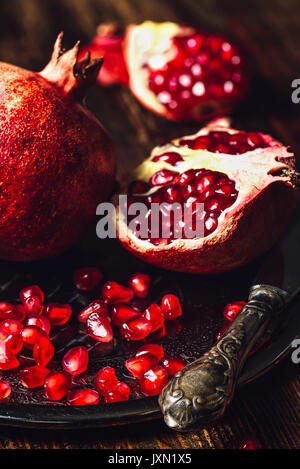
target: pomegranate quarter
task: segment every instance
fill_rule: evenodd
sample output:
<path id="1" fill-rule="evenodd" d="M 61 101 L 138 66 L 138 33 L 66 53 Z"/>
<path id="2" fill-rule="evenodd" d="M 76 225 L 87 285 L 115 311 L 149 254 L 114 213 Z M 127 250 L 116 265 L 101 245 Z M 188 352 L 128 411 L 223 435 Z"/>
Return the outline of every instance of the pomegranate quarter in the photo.
<path id="1" fill-rule="evenodd" d="M 200 121 L 214 115 L 227 112 L 235 106 L 244 96 L 248 86 L 248 69 L 245 58 L 237 46 L 227 38 L 218 34 L 211 34 L 171 22 L 156 23 L 149 20 L 139 25 L 131 25 L 126 28 L 124 34 L 120 34 L 116 28 L 111 25 L 101 25 L 92 43 L 85 48 L 95 58 L 104 57 L 103 69 L 98 77 L 98 82 L 105 86 L 117 82 L 128 87 L 139 101 L 148 109 L 168 119 L 177 121 L 192 120 Z"/>
<path id="2" fill-rule="evenodd" d="M 193 135 L 177 139 L 161 147 L 156 147 L 149 158 L 140 165 L 128 185 L 128 210 L 118 209 L 118 231 L 121 242 L 130 252 L 147 262 L 161 268 L 177 271 L 196 273 L 218 273 L 236 268 L 252 260 L 270 248 L 278 239 L 289 219 L 293 208 L 294 192 L 297 181 L 294 156 L 287 148 L 270 136 L 257 132 L 246 132 L 230 128 L 228 119 L 222 118 L 214 121 Z M 143 211 L 135 210 L 142 205 Z M 186 218 L 186 209 L 190 216 Z"/>

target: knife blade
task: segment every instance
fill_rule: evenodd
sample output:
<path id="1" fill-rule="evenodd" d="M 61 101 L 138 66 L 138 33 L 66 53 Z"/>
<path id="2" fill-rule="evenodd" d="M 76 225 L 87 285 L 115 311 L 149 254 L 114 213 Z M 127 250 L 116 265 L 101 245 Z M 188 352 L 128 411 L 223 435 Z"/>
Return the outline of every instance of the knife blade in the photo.
<path id="1" fill-rule="evenodd" d="M 273 318 L 278 317 L 287 307 L 300 291 L 300 269 L 298 256 L 300 245 L 300 208 L 295 215 L 287 231 L 280 241 L 264 258 L 252 284 L 249 295 L 248 302 L 236 317 L 220 340 L 206 353 L 199 359 L 188 365 L 173 377 L 163 390 L 159 397 L 159 402 L 166 424 L 174 430 L 184 431 L 199 427 L 203 424 L 221 417 L 232 400 L 241 370 L 254 345 L 261 337 Z"/>

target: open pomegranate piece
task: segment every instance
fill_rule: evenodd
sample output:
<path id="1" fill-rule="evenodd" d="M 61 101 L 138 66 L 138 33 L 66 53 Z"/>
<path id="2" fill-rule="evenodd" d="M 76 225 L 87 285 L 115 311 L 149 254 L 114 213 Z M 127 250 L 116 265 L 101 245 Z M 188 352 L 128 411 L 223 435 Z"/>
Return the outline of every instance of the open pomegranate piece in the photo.
<path id="1" fill-rule="evenodd" d="M 170 143 L 154 149 L 150 157 L 137 168 L 133 181 L 129 181 L 128 211 L 120 208 L 118 212 L 118 225 L 119 237 L 124 246 L 138 257 L 156 266 L 174 271 L 212 273 L 227 271 L 247 263 L 270 248 L 278 238 L 288 221 L 293 207 L 294 190 L 297 178 L 294 168 L 295 159 L 288 149 L 270 136 L 257 132 L 246 132 L 230 128 L 228 119 L 216 119 L 194 135 L 174 140 Z M 136 209 L 138 203 L 142 204 L 142 211 Z M 185 215 L 186 207 L 190 216 Z"/>
<path id="2" fill-rule="evenodd" d="M 109 85 L 116 82 L 129 86 L 132 92 L 143 105 L 158 114 L 172 120 L 200 120 L 216 114 L 226 112 L 242 99 L 247 88 L 248 80 L 248 73 L 244 57 L 236 46 L 224 36 L 197 31 L 192 28 L 170 22 L 158 23 L 147 21 L 139 25 L 131 25 L 126 28 L 123 37 L 113 25 L 103 25 L 99 27 L 97 34 L 91 44 L 84 49 L 81 56 L 88 50 L 93 58 L 104 56 L 104 64 L 97 80 L 103 85 Z"/>

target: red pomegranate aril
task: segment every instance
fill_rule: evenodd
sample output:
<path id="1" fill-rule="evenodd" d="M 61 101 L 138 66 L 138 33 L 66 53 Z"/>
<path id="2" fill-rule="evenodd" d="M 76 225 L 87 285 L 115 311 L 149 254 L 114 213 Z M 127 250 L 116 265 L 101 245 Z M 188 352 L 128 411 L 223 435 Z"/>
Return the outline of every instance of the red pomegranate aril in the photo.
<path id="1" fill-rule="evenodd" d="M 260 449 L 262 448 L 260 442 L 254 437 L 250 438 L 248 438 L 240 441 L 238 444 L 238 449 L 245 449 L 247 450 Z"/>
<path id="2" fill-rule="evenodd" d="M 127 303 L 132 300 L 134 294 L 132 289 L 126 287 L 116 282 L 111 281 L 106 283 L 105 283 L 102 289 L 102 294 L 104 299 L 106 303 L 111 304 L 123 303 Z"/>
<path id="3" fill-rule="evenodd" d="M 122 336 L 128 340 L 132 340 L 137 341 L 142 340 L 150 334 L 152 330 L 152 326 L 150 321 L 140 315 L 137 315 L 130 319 L 126 322 L 122 324 L 121 328 L 121 332 Z"/>
<path id="4" fill-rule="evenodd" d="M 24 346 L 30 349 L 33 349 L 35 344 L 43 337 L 48 337 L 44 330 L 36 326 L 26 326 L 23 330 L 21 335 L 22 335 Z"/>
<path id="5" fill-rule="evenodd" d="M 7 346 L 11 353 L 16 354 L 22 350 L 23 344 L 23 339 L 21 334 L 12 334 L 0 328 L 0 341 L 4 343 Z"/>
<path id="6" fill-rule="evenodd" d="M 140 194 L 144 194 L 150 190 L 150 185 L 146 182 L 142 180 L 136 180 L 131 183 L 128 191 L 129 195 L 135 194 L 136 195 Z"/>
<path id="7" fill-rule="evenodd" d="M 164 195 L 165 198 L 167 202 L 171 203 L 180 202 L 182 198 L 182 190 L 180 185 L 179 184 L 175 184 L 165 188 Z M 184 187 L 183 192 L 184 196 L 186 196 L 185 193 L 185 189 Z"/>
<path id="8" fill-rule="evenodd" d="M 23 324 L 19 321 L 12 319 L 7 319 L 0 322 L 0 329 L 1 329 L 13 335 L 17 334 L 21 334 L 24 328 Z"/>
<path id="9" fill-rule="evenodd" d="M 24 288 L 19 294 L 20 300 L 24 307 L 27 314 L 34 316 L 38 316 L 41 312 L 44 300 L 44 294 L 40 288 L 36 285 L 35 285 Z"/>
<path id="10" fill-rule="evenodd" d="M 162 312 L 160 308 L 157 304 L 152 304 L 143 312 L 142 316 L 148 320 L 151 324 L 152 328 L 152 332 L 153 332 L 159 329 L 159 328 L 163 326 L 165 318 L 163 317 Z"/>
<path id="11" fill-rule="evenodd" d="M 63 367 L 65 371 L 72 375 L 78 375 L 82 373 L 87 370 L 89 360 L 88 351 L 86 347 L 82 346 L 78 346 L 69 350 L 64 356 L 62 362 Z"/>
<path id="12" fill-rule="evenodd" d="M 78 318 L 80 322 L 86 323 L 89 316 L 93 313 L 103 314 L 108 315 L 108 309 L 106 304 L 101 300 L 96 300 L 91 303 L 79 313 Z"/>
<path id="13" fill-rule="evenodd" d="M 74 276 L 74 281 L 76 288 L 82 291 L 91 291 L 100 283 L 103 278 L 103 274 L 95 267 L 85 267 L 87 268 L 82 268 L 75 271 Z"/>
<path id="14" fill-rule="evenodd" d="M 169 357 L 165 356 L 161 361 L 161 365 L 166 369 L 170 377 L 172 377 L 178 372 L 186 366 L 185 362 L 182 358 L 178 357 Z"/>
<path id="15" fill-rule="evenodd" d="M 135 356 L 138 357 L 148 353 L 157 357 L 158 361 L 162 359 L 164 355 L 164 351 L 163 347 L 157 344 L 147 344 L 142 346 L 136 351 Z"/>
<path id="16" fill-rule="evenodd" d="M 19 366 L 19 362 L 12 352 L 10 350 L 6 343 L 0 340 L 0 370 L 8 370 L 13 369 Z"/>
<path id="17" fill-rule="evenodd" d="M 153 162 L 157 162 L 162 161 L 174 166 L 183 161 L 185 161 L 184 160 L 180 154 L 175 152 L 167 152 L 160 155 L 156 155 L 152 160 Z"/>
<path id="18" fill-rule="evenodd" d="M 30 389 L 40 387 L 44 385 L 46 377 L 50 372 L 50 370 L 41 366 L 34 366 L 32 367 L 26 368 L 20 371 L 19 377 L 20 379 L 21 384 L 26 388 Z"/>
<path id="19" fill-rule="evenodd" d="M 113 324 L 117 326 L 120 326 L 127 321 L 133 317 L 138 315 L 139 313 L 140 312 L 127 304 L 125 304 L 119 303 L 121 304 L 114 305 L 111 311 L 111 316 Z"/>
<path id="20" fill-rule="evenodd" d="M 223 311 L 223 314 L 226 319 L 231 322 L 232 322 L 237 315 L 240 311 L 246 304 L 246 302 L 242 301 L 237 301 L 226 305 Z"/>
<path id="21" fill-rule="evenodd" d="M 167 294 L 162 298 L 161 305 L 161 310 L 163 315 L 166 319 L 171 320 L 175 319 L 181 315 L 182 315 L 182 309 L 178 297 L 172 294 Z"/>
<path id="22" fill-rule="evenodd" d="M 72 310 L 70 305 L 66 304 L 52 303 L 48 303 L 44 308 L 44 313 L 50 322 L 50 324 L 55 326 L 62 325 L 63 325 L 68 322 L 72 314 Z"/>
<path id="23" fill-rule="evenodd" d="M 16 320 L 21 322 L 25 320 L 26 314 L 23 305 L 12 305 L 8 303 L 4 302 L 0 302 L 0 320 L 11 319 Z"/>
<path id="24" fill-rule="evenodd" d="M 142 393 L 146 396 L 152 396 L 160 394 L 160 393 L 167 383 L 168 381 L 168 373 L 162 366 L 158 366 L 154 368 L 149 370 L 148 370 L 140 380 L 140 389 Z"/>
<path id="25" fill-rule="evenodd" d="M 72 380 L 71 375 L 63 371 L 54 371 L 47 375 L 44 385 L 44 391 L 47 398 L 52 401 L 58 401 L 62 399 L 69 391 L 71 387 Z"/>
<path id="26" fill-rule="evenodd" d="M 49 338 L 45 337 L 41 337 L 38 341 L 34 346 L 33 353 L 33 357 L 37 365 L 44 367 L 48 364 L 51 359 L 53 358 L 55 350 L 54 347 L 50 341 Z"/>
<path id="27" fill-rule="evenodd" d="M 184 186 L 195 177 L 196 173 L 197 172 L 193 169 L 192 169 L 185 171 L 186 172 L 180 174 L 174 179 L 174 183 L 177 184 L 181 185 L 179 186 Z"/>
<path id="28" fill-rule="evenodd" d="M 49 335 L 51 329 L 51 325 L 49 320 L 44 316 L 34 317 L 35 316 L 31 317 L 28 317 L 26 321 L 26 326 L 35 326 L 41 329 L 48 335 Z"/>
<path id="29" fill-rule="evenodd" d="M 100 342 L 108 343 L 113 340 L 113 333 L 107 314 L 92 313 L 87 320 L 87 332 L 89 336 L 96 340 Z"/>
<path id="30" fill-rule="evenodd" d="M 193 150 L 202 149 L 213 152 L 219 152 L 234 155 L 242 154 L 259 148 L 264 148 L 268 146 L 267 144 L 259 134 L 243 132 L 239 132 L 232 134 L 225 131 L 216 131 L 195 138 L 194 140 L 184 139 L 180 141 L 180 145 L 187 146 Z"/>
<path id="31" fill-rule="evenodd" d="M 179 173 L 166 169 L 162 169 L 153 174 L 154 175 L 150 178 L 149 183 L 151 187 L 158 186 L 167 185 L 165 184 L 170 184 L 178 174 Z"/>
<path id="32" fill-rule="evenodd" d="M 1 400 L 5 399 L 9 397 L 11 393 L 11 387 L 9 382 L 5 380 L 0 380 L 0 400 Z"/>
<path id="33" fill-rule="evenodd" d="M 88 405 L 97 405 L 99 402 L 99 394 L 95 391 L 91 389 L 87 388 L 83 388 L 85 389 L 74 390 L 76 391 L 70 391 L 68 397 L 68 401 L 67 401 L 69 405 L 77 406 Z"/>
<path id="34" fill-rule="evenodd" d="M 129 287 L 133 290 L 134 294 L 137 298 L 146 298 L 148 295 L 151 281 L 149 276 L 147 274 L 141 273 L 135 273 L 130 277 L 129 282 Z"/>
<path id="35" fill-rule="evenodd" d="M 114 389 L 110 390 L 105 396 L 105 401 L 106 403 L 110 403 L 126 401 L 129 399 L 130 392 L 130 388 L 129 387 L 126 383 L 120 382 L 119 382 Z"/>
<path id="36" fill-rule="evenodd" d="M 116 376 L 115 369 L 111 367 L 107 366 L 98 371 L 94 379 L 94 385 L 96 390 L 99 394 L 104 396 L 105 395 L 110 391 L 114 389 L 119 382 L 118 378 Z"/>
<path id="37" fill-rule="evenodd" d="M 156 356 L 151 354 L 147 352 L 139 356 L 134 356 L 125 361 L 125 366 L 130 373 L 137 379 L 139 379 L 150 369 L 158 365 L 158 360 Z"/>

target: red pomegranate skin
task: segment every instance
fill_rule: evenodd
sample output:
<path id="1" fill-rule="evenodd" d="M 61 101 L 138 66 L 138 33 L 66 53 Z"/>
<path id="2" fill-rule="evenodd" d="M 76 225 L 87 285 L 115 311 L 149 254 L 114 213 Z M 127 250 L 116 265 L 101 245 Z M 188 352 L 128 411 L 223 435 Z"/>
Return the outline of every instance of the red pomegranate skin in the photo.
<path id="1" fill-rule="evenodd" d="M 82 100 L 86 90 L 95 80 L 101 64 L 97 61 L 82 64 L 82 74 L 74 73 L 79 43 L 71 51 L 61 54 L 62 33 L 57 40 L 51 61 L 43 72 L 36 73 L 5 63 L 0 64 L 0 258 L 15 261 L 30 261 L 60 254 L 76 242 L 94 219 L 97 205 L 109 196 L 114 179 L 115 167 L 115 155 L 111 138 L 103 127 L 83 105 Z"/>

